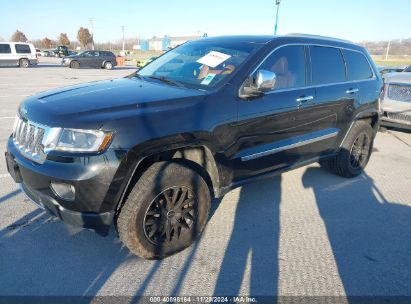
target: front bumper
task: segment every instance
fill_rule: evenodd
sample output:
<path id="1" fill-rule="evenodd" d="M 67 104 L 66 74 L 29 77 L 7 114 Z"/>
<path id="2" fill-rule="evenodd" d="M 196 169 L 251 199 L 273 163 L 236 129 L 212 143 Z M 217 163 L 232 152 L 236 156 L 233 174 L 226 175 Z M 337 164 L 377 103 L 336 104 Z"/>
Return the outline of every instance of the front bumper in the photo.
<path id="1" fill-rule="evenodd" d="M 411 129 L 411 103 L 407 102 L 403 102 L 391 100 L 385 97 L 382 104 L 382 108 L 381 125 L 386 126 L 403 128 L 404 129 Z"/>
<path id="2" fill-rule="evenodd" d="M 54 216 L 62 220 L 66 223 L 73 226 L 94 230 L 99 234 L 104 236 L 108 234 L 114 215 L 114 211 L 102 213 L 82 212 L 71 211 L 63 207 L 53 198 L 39 191 L 33 189 L 23 183 L 18 186 L 34 204 L 41 208 L 46 210 Z"/>
<path id="3" fill-rule="evenodd" d="M 381 117 L 381 126 L 391 127 L 403 129 L 411 130 L 411 121 L 407 121 L 406 119 L 403 119 L 402 114 L 401 116 L 395 113 L 385 112 L 384 112 L 382 116 Z"/>
<path id="4" fill-rule="evenodd" d="M 58 217 L 68 224 L 84 228 L 92 229 L 103 235 L 107 234 L 111 226 L 121 189 L 118 185 L 123 176 L 116 176 L 122 155 L 118 150 L 107 150 L 104 154 L 91 156 L 75 157 L 56 157 L 52 160 L 48 159 L 42 164 L 37 164 L 21 155 L 10 138 L 8 142 L 6 155 L 8 171 L 29 198 L 38 205 L 45 208 L 53 215 Z M 50 186 L 52 182 L 71 184 L 75 189 L 75 197 L 73 201 L 64 200 L 53 191 Z"/>

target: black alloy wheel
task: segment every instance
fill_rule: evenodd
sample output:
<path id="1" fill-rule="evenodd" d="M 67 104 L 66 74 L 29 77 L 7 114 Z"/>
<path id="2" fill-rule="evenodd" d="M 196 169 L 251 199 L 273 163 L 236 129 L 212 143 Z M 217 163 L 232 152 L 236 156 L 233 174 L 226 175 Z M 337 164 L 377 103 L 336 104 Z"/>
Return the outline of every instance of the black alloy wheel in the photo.
<path id="1" fill-rule="evenodd" d="M 353 144 L 350 153 L 350 165 L 352 169 L 356 170 L 360 168 L 364 168 L 366 164 L 368 161 L 370 151 L 370 147 L 371 141 L 367 133 L 361 133 L 355 140 Z"/>
<path id="2" fill-rule="evenodd" d="M 160 193 L 151 203 L 146 212 L 143 224 L 144 232 L 149 241 L 156 245 L 167 246 L 186 238 L 191 236 L 194 222 L 196 221 L 197 213 L 197 201 L 192 191 L 185 187 L 171 187 Z"/>

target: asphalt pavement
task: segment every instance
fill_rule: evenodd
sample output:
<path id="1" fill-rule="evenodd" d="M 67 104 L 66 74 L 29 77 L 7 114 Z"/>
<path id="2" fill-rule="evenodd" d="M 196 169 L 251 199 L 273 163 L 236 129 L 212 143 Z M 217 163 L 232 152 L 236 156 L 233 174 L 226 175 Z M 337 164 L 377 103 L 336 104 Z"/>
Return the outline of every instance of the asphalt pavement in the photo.
<path id="1" fill-rule="evenodd" d="M 295 170 L 265 181 L 247 185 L 229 192 L 223 199 L 214 202 L 209 222 L 201 238 L 187 250 L 161 261 L 147 261 L 132 255 L 121 243 L 113 230 L 105 239 L 90 231 L 70 227 L 31 204 L 19 190 L 7 173 L 4 157 L 6 141 L 12 130 L 14 116 L 19 104 L 26 96 L 48 89 L 84 82 L 126 76 L 135 70 L 130 66 L 111 70 L 87 69 L 73 70 L 59 66 L 56 60 L 43 61 L 39 66 L 27 69 L 11 68 L 0 68 L 0 295 L 111 295 L 132 297 L 142 295 L 160 296 L 175 295 L 227 295 L 336 296 L 411 296 L 411 133 L 390 130 L 377 135 L 374 152 L 365 173 L 355 179 L 347 179 L 330 174 L 315 164 Z"/>

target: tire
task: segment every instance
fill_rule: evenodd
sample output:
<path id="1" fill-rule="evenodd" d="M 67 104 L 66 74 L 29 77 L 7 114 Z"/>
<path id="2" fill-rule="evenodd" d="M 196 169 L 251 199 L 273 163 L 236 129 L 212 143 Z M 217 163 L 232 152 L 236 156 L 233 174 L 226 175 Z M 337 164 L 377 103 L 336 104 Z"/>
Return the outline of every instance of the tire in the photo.
<path id="1" fill-rule="evenodd" d="M 122 207 L 117 219 L 117 225 L 120 238 L 132 253 L 146 259 L 161 259 L 181 251 L 190 246 L 201 233 L 208 219 L 211 199 L 209 188 L 201 176 L 184 164 L 169 162 L 159 162 L 152 165 L 141 177 L 131 190 Z"/>
<path id="2" fill-rule="evenodd" d="M 107 70 L 111 70 L 113 68 L 113 64 L 109 61 L 108 61 L 104 63 L 104 68 Z"/>
<path id="3" fill-rule="evenodd" d="M 78 61 L 73 61 L 71 62 L 69 67 L 73 69 L 77 69 L 81 66 L 80 65 Z"/>
<path id="4" fill-rule="evenodd" d="M 348 178 L 356 177 L 362 173 L 370 158 L 373 146 L 373 140 L 374 140 L 372 127 L 367 123 L 363 121 L 358 121 L 353 126 L 337 155 L 325 161 L 326 167 L 336 174 Z"/>
<path id="5" fill-rule="evenodd" d="M 22 58 L 24 59 L 20 59 L 19 63 L 19 67 L 22 68 L 28 68 L 30 65 L 30 63 L 28 59 Z"/>

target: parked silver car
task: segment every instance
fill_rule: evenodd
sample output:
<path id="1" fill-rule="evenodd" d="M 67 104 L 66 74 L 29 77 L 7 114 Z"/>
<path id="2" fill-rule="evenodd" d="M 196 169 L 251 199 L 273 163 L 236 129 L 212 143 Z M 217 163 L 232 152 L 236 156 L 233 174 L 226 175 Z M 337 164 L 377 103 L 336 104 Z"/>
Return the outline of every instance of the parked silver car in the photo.
<path id="1" fill-rule="evenodd" d="M 386 74 L 385 78 L 384 95 L 381 104 L 381 108 L 383 112 L 381 124 L 387 126 L 399 127 L 409 129 L 411 129 L 411 73 L 392 73 Z"/>

